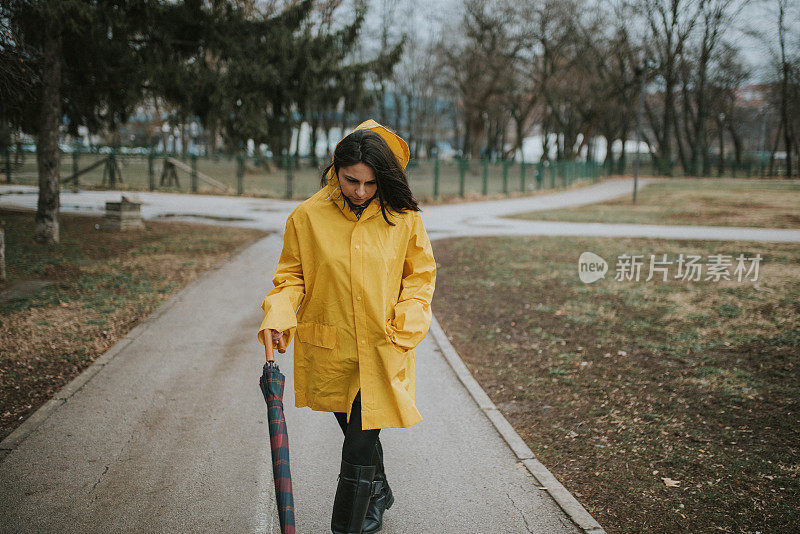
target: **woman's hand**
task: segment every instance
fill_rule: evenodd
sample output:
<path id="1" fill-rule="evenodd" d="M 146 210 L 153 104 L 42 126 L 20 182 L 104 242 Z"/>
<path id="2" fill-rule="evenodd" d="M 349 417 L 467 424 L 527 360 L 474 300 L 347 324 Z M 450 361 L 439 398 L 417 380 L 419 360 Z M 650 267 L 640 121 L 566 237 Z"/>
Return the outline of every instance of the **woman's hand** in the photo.
<path id="1" fill-rule="evenodd" d="M 270 329 L 268 330 L 271 336 L 273 344 L 275 345 L 279 344 L 282 337 L 283 337 L 283 333 L 275 330 L 274 329 Z"/>

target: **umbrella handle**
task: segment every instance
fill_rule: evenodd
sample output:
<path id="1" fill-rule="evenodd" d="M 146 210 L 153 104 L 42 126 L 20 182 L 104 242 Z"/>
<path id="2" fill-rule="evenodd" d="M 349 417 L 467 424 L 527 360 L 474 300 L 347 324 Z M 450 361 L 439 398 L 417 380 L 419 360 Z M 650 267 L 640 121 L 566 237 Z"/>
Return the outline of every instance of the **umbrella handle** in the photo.
<path id="1" fill-rule="evenodd" d="M 265 342 L 266 357 L 266 361 L 269 362 L 274 362 L 274 353 L 272 345 L 271 332 L 270 330 L 269 335 L 270 339 L 266 344 Z"/>
<path id="2" fill-rule="evenodd" d="M 269 342 L 265 344 L 266 358 L 267 362 L 274 361 L 274 350 L 272 344 L 272 340 L 271 336 L 273 331 L 271 329 L 269 332 Z M 286 353 L 286 347 L 285 340 L 282 335 L 278 344 L 278 349 L 280 353 Z"/>

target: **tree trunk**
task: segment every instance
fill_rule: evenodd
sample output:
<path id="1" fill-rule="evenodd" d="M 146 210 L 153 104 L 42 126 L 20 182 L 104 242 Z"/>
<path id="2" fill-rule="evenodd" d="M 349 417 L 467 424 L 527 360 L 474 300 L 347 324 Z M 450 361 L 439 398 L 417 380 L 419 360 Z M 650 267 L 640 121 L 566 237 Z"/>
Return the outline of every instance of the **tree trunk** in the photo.
<path id="1" fill-rule="evenodd" d="M 789 61 L 786 56 L 785 45 L 785 36 L 786 32 L 784 26 L 785 11 L 783 2 L 779 2 L 779 33 L 780 55 L 782 73 L 781 86 L 781 100 L 780 105 L 781 119 L 783 126 L 784 141 L 786 157 L 786 165 L 785 174 L 787 178 L 791 178 L 792 163 L 791 152 L 792 149 L 791 122 L 788 111 L 788 79 L 790 68 Z"/>
<path id="2" fill-rule="evenodd" d="M 505 149 L 507 142 L 507 128 L 503 124 L 501 131 L 499 144 L 498 151 L 498 159 L 505 159 Z"/>
<path id="3" fill-rule="evenodd" d="M 556 161 L 563 161 L 563 142 L 564 134 L 560 132 L 556 134 Z"/>
<path id="4" fill-rule="evenodd" d="M 781 119 L 772 149 L 770 153 L 768 171 L 768 176 L 774 176 L 774 170 L 775 154 L 779 145 L 781 135 L 784 124 Z"/>
<path id="5" fill-rule="evenodd" d="M 522 155 L 523 141 L 523 119 L 519 117 L 515 116 L 514 118 L 515 124 L 515 147 Z"/>
<path id="6" fill-rule="evenodd" d="M 548 161 L 549 159 L 550 146 L 549 143 L 549 133 L 547 128 L 543 124 L 542 133 L 542 147 L 543 153 L 539 161 Z"/>
<path id="7" fill-rule="evenodd" d="M 285 128 L 281 126 L 282 127 L 276 127 L 276 129 L 266 136 L 267 143 L 273 154 L 273 160 L 276 166 L 281 169 L 285 169 L 285 156 L 290 157 L 290 147 L 291 133 L 287 134 Z M 289 142 L 286 141 L 288 137 Z"/>
<path id="8" fill-rule="evenodd" d="M 742 163 L 741 159 L 742 153 L 742 141 L 740 136 L 732 125 L 732 123 L 728 123 L 728 130 L 731 136 L 733 142 L 734 150 L 734 159 L 737 167 L 741 167 Z"/>
<path id="9" fill-rule="evenodd" d="M 707 67 L 709 59 L 710 50 L 706 43 L 707 36 L 704 41 L 698 69 L 696 96 L 696 115 L 692 161 L 692 174 L 699 177 L 702 165 L 702 175 L 708 175 L 707 163 L 707 151 L 706 124 L 707 111 L 706 98 Z"/>
<path id="10" fill-rule="evenodd" d="M 39 192 L 34 235 L 35 241 L 42 243 L 58 243 L 60 238 L 59 229 L 59 127 L 61 115 L 61 97 L 60 93 L 61 77 L 61 36 L 57 23 L 48 32 L 43 46 L 42 91 L 41 108 L 38 122 L 37 157 L 39 180 Z"/>
<path id="11" fill-rule="evenodd" d="M 406 112 L 404 109 L 404 102 L 398 90 L 393 91 L 394 109 L 394 116 L 392 126 L 394 130 L 400 130 L 401 125 L 403 121 L 403 116 Z"/>
<path id="12" fill-rule="evenodd" d="M 316 153 L 316 147 L 318 139 L 319 117 L 317 112 L 312 112 L 311 115 L 312 116 L 310 126 L 311 129 L 310 134 L 310 151 L 309 155 L 310 159 L 310 165 L 315 169 L 320 165 Z"/>
<path id="13" fill-rule="evenodd" d="M 188 151 L 188 136 L 187 134 L 188 126 L 185 122 L 181 122 L 180 130 L 181 144 L 182 142 L 181 150 L 181 154 L 184 159 L 186 158 Z"/>
<path id="14" fill-rule="evenodd" d="M 297 132 L 297 137 L 295 149 L 294 154 L 294 161 L 299 163 L 300 157 L 299 149 L 300 143 L 300 136 L 302 124 L 305 120 L 304 116 L 298 121 Z M 293 128 L 290 126 L 288 135 L 289 143 L 289 147 L 291 146 L 291 142 L 294 135 Z"/>
<path id="15" fill-rule="evenodd" d="M 467 118 L 467 128 L 464 141 L 465 143 L 464 152 L 465 157 L 469 156 L 473 159 L 479 159 L 481 151 L 485 130 L 485 125 L 480 110 L 475 109 L 468 113 Z"/>
<path id="16" fill-rule="evenodd" d="M 694 147 L 698 138 L 695 134 L 696 130 L 697 118 L 692 112 L 692 104 L 688 98 L 690 91 L 687 81 L 683 82 L 681 103 L 682 103 L 680 116 L 676 113 L 674 120 L 674 133 L 678 156 L 685 176 L 697 176 L 696 170 L 697 168 L 695 158 L 696 154 L 692 147 Z M 684 147 L 684 138 L 686 144 Z"/>
<path id="17" fill-rule="evenodd" d="M 5 259 L 5 239 L 4 230 L 0 227 L 0 282 L 6 282 L 7 280 L 6 264 Z"/>
<path id="18" fill-rule="evenodd" d="M 671 134 L 675 120 L 674 84 L 675 86 L 673 61 L 671 58 L 667 66 L 667 71 L 664 76 L 665 85 L 664 92 L 664 104 L 662 128 L 663 128 L 663 138 L 659 160 L 660 174 L 668 176 L 673 176 L 672 161 L 672 138 Z"/>
<path id="19" fill-rule="evenodd" d="M 626 141 L 628 138 L 629 132 L 627 126 L 624 126 L 620 137 L 622 144 L 622 148 L 620 156 L 618 159 L 618 167 L 617 174 L 621 175 L 625 174 L 627 162 L 626 145 Z"/>
<path id="20" fill-rule="evenodd" d="M 217 119 L 212 117 L 209 122 L 209 137 L 207 147 L 208 153 L 213 160 L 216 161 L 218 160 L 217 147 Z"/>
<path id="21" fill-rule="evenodd" d="M 725 156 L 724 147 L 724 124 L 718 120 L 717 123 L 718 127 L 719 141 L 719 159 L 718 176 L 722 176 L 724 172 L 725 163 L 724 162 L 724 154 Z M 710 174 L 709 172 L 705 174 Z"/>
<path id="22" fill-rule="evenodd" d="M 607 134 L 603 136 L 605 140 L 606 144 L 606 153 L 603 165 L 609 175 L 613 173 L 614 165 L 614 159 L 612 147 L 613 145 L 613 134 Z"/>
<path id="23" fill-rule="evenodd" d="M 379 85 L 380 88 L 378 97 L 379 99 L 379 110 L 380 124 L 386 124 L 386 107 L 385 103 L 386 87 L 386 81 L 382 76 Z"/>
<path id="24" fill-rule="evenodd" d="M 785 174 L 786 178 L 791 178 L 792 174 L 792 141 L 791 130 L 789 126 L 791 120 L 788 111 L 788 92 L 785 87 L 788 85 L 787 79 L 788 75 L 784 71 L 784 79 L 782 83 L 784 87 L 782 90 L 781 107 L 782 120 L 784 124 L 783 134 L 784 134 L 785 157 L 786 165 Z M 788 66 L 783 68 L 788 71 Z"/>

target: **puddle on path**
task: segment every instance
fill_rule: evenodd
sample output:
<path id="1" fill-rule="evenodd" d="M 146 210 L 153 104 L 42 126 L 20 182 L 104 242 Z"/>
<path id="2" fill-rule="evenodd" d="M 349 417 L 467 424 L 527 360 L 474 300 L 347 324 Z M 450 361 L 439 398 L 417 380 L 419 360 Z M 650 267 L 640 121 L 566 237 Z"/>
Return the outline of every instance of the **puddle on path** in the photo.
<path id="1" fill-rule="evenodd" d="M 284 208 L 275 208 L 259 206 L 255 207 L 254 206 L 250 206 L 249 211 L 256 212 L 275 213 L 284 212 L 287 210 Z"/>
<path id="2" fill-rule="evenodd" d="M 6 191 L 0 192 L 0 196 L 7 195 L 38 195 L 38 191 L 30 191 L 16 190 L 12 190 L 10 191 Z"/>
<path id="3" fill-rule="evenodd" d="M 172 218 L 194 218 L 218 221 L 252 221 L 255 219 L 242 217 L 220 216 L 203 214 L 179 213 L 165 213 L 153 217 L 157 219 Z"/>

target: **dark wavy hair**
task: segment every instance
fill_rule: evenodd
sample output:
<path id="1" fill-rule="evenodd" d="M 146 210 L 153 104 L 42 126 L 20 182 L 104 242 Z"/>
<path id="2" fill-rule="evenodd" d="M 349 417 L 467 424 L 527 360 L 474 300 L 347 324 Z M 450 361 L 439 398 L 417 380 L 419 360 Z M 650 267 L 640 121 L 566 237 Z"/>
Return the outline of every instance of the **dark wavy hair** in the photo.
<path id="1" fill-rule="evenodd" d="M 359 163 L 363 163 L 370 167 L 375 174 L 377 185 L 377 194 L 383 216 L 388 224 L 394 226 L 387 216 L 386 205 L 390 206 L 396 213 L 401 213 L 407 210 L 421 211 L 409 187 L 406 173 L 394 153 L 381 135 L 368 129 L 359 129 L 349 134 L 339 142 L 334 152 L 332 163 L 325 168 L 322 173 L 321 186 L 324 187 L 328 182 L 327 175 L 332 167 L 337 177 L 340 169 Z"/>

